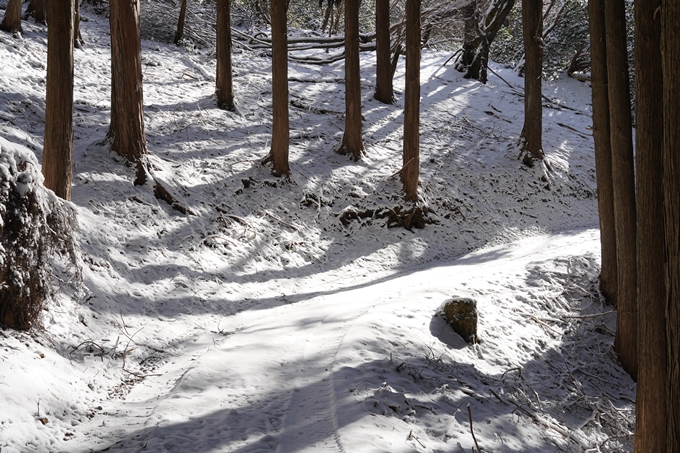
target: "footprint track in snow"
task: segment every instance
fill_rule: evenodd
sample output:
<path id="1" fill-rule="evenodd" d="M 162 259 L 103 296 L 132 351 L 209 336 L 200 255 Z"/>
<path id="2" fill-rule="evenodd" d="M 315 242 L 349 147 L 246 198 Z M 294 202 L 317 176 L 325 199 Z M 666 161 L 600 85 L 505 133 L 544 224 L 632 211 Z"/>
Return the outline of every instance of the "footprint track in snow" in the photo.
<path id="1" fill-rule="evenodd" d="M 337 407 L 334 376 L 337 356 L 346 335 L 354 322 L 363 315 L 366 311 L 357 315 L 353 314 L 348 317 L 339 311 L 315 321 L 307 338 L 301 355 L 300 366 L 305 368 L 293 370 L 294 386 L 283 423 L 283 428 L 279 436 L 279 447 L 276 452 L 283 453 L 291 451 L 302 452 L 346 452 L 338 431 Z"/>

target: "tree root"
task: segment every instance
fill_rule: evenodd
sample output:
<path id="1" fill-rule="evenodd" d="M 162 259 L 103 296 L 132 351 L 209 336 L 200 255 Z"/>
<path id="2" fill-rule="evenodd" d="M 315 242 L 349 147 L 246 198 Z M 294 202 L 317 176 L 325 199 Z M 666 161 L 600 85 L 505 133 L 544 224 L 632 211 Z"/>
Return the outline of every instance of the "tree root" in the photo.
<path id="1" fill-rule="evenodd" d="M 435 212 L 430 208 L 424 208 L 417 206 L 407 209 L 398 206 L 394 208 L 369 209 L 362 211 L 350 209 L 343 211 L 339 216 L 340 221 L 344 226 L 348 226 L 353 220 L 376 219 L 387 219 L 386 226 L 389 228 L 398 227 L 402 227 L 410 231 L 414 228 L 423 229 L 426 224 L 435 223 L 428 217 L 428 213 Z"/>
<path id="2" fill-rule="evenodd" d="M 184 214 L 197 215 L 190 207 L 184 204 L 168 189 L 164 183 L 154 176 L 151 163 L 146 159 L 141 159 L 137 161 L 137 170 L 134 185 L 143 185 L 149 180 L 153 180 L 153 187 L 154 195 L 157 199 L 165 201 L 174 209 Z"/>

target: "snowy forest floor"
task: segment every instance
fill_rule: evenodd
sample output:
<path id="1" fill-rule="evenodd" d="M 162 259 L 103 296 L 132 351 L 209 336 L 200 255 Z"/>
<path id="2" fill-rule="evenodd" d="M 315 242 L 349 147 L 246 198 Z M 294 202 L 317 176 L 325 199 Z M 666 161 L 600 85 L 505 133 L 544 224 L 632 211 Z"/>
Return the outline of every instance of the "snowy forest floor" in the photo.
<path id="1" fill-rule="evenodd" d="M 0 328 L 0 446 L 2 453 L 118 451 L 185 452 L 471 452 L 476 440 L 483 452 L 632 451 L 635 387 L 618 363 L 612 347 L 615 318 L 598 294 L 599 242 L 588 86 L 567 77 L 545 83 L 544 146 L 549 167 L 525 168 L 518 159 L 517 143 L 523 124 L 522 80 L 509 70 L 492 66 L 513 88 L 491 73 L 488 85 L 464 79 L 446 62 L 450 53 L 424 51 L 421 75 L 421 206 L 429 208 L 431 223 L 422 229 L 387 228 L 386 214 L 405 207 L 397 172 L 401 167 L 403 60 L 394 76 L 398 102 L 388 106 L 373 100 L 375 55 L 361 54 L 365 156 L 357 163 L 335 153 L 344 129 L 343 62 L 321 67 L 290 63 L 291 178 L 276 178 L 258 161 L 267 154 L 271 130 L 271 59 L 233 47 L 237 114 L 217 109 L 214 94 L 215 55 L 208 50 L 142 41 L 147 142 L 157 174 L 196 215 L 184 215 L 153 196 L 152 187 L 134 187 L 134 170 L 109 150 L 105 139 L 110 114 L 110 65 L 108 20 L 84 8 L 81 27 L 86 46 L 75 52 L 74 161 L 73 201 L 78 213 L 85 283 L 81 292 L 63 291 L 44 313 L 41 328 L 26 334 Z M 0 136 L 41 156 L 45 108 L 46 27 L 28 21 L 20 38 L 0 32 Z M 435 314 L 443 301 L 454 295 L 470 295 L 479 301 L 479 345 L 468 345 Z"/>

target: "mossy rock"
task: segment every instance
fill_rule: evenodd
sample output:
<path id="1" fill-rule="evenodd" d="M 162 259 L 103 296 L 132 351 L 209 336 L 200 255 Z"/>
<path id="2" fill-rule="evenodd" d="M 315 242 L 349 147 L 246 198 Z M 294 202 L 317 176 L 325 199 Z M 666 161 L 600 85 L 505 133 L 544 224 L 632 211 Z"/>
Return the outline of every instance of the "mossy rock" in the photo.
<path id="1" fill-rule="evenodd" d="M 442 312 L 444 317 L 447 322 L 453 329 L 457 333 L 468 343 L 478 343 L 477 325 L 478 321 L 477 304 L 476 300 L 468 297 L 454 297 L 444 302 L 442 306 Z"/>

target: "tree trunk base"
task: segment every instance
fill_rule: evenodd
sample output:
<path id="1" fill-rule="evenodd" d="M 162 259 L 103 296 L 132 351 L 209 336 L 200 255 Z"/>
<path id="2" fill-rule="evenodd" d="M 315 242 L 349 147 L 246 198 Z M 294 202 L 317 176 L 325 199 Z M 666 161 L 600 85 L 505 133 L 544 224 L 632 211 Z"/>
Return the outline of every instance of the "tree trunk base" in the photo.
<path id="1" fill-rule="evenodd" d="M 274 156 L 270 150 L 270 153 L 266 156 L 260 160 L 261 165 L 265 165 L 269 163 L 273 163 L 272 167 L 271 172 L 272 175 L 277 177 L 288 176 L 290 175 L 290 170 L 285 171 L 281 171 L 277 170 L 274 160 Z"/>

